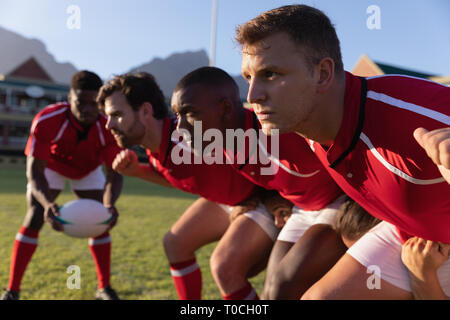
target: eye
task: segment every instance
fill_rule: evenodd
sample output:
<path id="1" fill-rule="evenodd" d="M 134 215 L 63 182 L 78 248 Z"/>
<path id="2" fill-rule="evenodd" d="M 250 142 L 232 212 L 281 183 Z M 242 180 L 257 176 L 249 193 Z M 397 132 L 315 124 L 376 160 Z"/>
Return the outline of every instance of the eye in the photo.
<path id="1" fill-rule="evenodd" d="M 265 78 L 271 80 L 269 79 L 273 79 L 276 75 L 276 73 L 272 71 L 270 71 L 268 70 L 264 72 L 264 76 Z"/>
<path id="2" fill-rule="evenodd" d="M 242 75 L 244 79 L 248 82 L 250 82 L 251 78 L 251 76 L 247 74 L 243 74 L 245 75 Z"/>

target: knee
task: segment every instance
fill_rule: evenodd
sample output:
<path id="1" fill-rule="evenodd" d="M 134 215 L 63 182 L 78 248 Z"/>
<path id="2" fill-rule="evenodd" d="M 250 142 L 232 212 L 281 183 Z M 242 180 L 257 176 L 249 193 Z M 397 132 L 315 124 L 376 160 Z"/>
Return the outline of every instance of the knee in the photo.
<path id="1" fill-rule="evenodd" d="M 179 237 L 170 231 L 169 231 L 164 235 L 163 240 L 163 245 L 166 255 L 170 255 L 175 254 L 180 245 Z"/>
<path id="2" fill-rule="evenodd" d="M 210 259 L 210 269 L 213 277 L 217 283 L 221 284 L 228 283 L 231 279 L 236 278 L 236 270 L 234 270 L 233 265 L 229 260 L 224 258 L 223 256 L 219 254 L 214 251 Z"/>

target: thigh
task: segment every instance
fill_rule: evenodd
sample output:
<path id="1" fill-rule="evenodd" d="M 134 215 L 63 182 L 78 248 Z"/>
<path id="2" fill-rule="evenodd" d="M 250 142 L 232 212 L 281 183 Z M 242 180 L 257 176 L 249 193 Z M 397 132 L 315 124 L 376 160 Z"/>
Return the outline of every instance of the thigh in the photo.
<path id="1" fill-rule="evenodd" d="M 391 284 L 380 278 L 375 281 L 379 281 L 379 286 L 374 288 L 372 285 L 375 275 L 370 272 L 367 268 L 351 256 L 346 253 L 326 275 L 317 282 L 303 295 L 302 299 L 350 299 L 354 300 L 363 299 L 387 299 L 404 300 L 413 298 L 411 293 L 405 290 L 399 288 Z"/>
<path id="2" fill-rule="evenodd" d="M 200 197 L 199 199 L 192 204 L 172 226 L 169 232 L 169 234 L 172 238 L 175 237 L 185 246 L 193 248 L 195 250 L 208 243 L 216 241 L 220 239 L 227 229 L 230 223 L 229 218 L 229 214 L 218 204 Z"/>
<path id="3" fill-rule="evenodd" d="M 221 263 L 226 263 L 236 272 L 250 277 L 255 275 L 262 271 L 267 264 L 268 258 L 273 244 L 272 240 L 263 228 L 252 219 L 242 214 L 232 223 L 218 244 L 213 254 L 215 260 Z"/>

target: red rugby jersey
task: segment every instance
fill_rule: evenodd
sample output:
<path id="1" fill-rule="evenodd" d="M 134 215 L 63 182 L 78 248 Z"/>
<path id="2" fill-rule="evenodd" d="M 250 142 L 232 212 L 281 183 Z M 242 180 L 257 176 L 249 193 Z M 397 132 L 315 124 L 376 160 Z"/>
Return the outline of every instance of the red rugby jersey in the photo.
<path id="1" fill-rule="evenodd" d="M 150 166 L 155 171 L 162 175 L 170 184 L 179 189 L 187 192 L 199 195 L 209 200 L 223 204 L 232 205 L 238 204 L 249 197 L 255 192 L 257 187 L 252 183 L 234 171 L 232 167 L 224 164 L 207 164 L 203 162 L 200 164 L 194 164 L 193 157 L 189 156 L 192 160 L 190 164 L 186 163 L 175 164 L 171 156 L 173 148 L 177 143 L 172 141 L 172 133 L 176 127 L 176 119 L 164 118 L 162 139 L 159 152 L 155 153 L 147 150 Z"/>
<path id="2" fill-rule="evenodd" d="M 105 128 L 106 122 L 106 118 L 100 114 L 98 119 L 88 130 L 84 130 L 72 114 L 68 103 L 60 103 L 46 107 L 37 114 L 32 122 L 30 133 L 25 150 L 25 154 L 41 160 L 48 160 L 47 167 L 71 179 L 81 179 L 104 162 L 110 168 L 115 157 L 121 150 L 111 133 Z"/>
<path id="3" fill-rule="evenodd" d="M 416 128 L 421 127 L 431 130 L 450 126 L 450 88 L 427 80 L 397 75 L 387 75 L 364 80 L 346 72 L 346 86 L 343 122 L 334 142 L 327 151 L 318 143 L 311 141 L 311 147 L 341 188 L 351 197 L 370 213 L 380 219 L 385 220 L 397 226 L 404 240 L 412 235 L 435 241 L 450 243 L 450 187 L 442 177 L 437 167 L 414 139 L 413 133 Z"/>
<path id="4" fill-rule="evenodd" d="M 312 211 L 321 209 L 334 200 L 343 193 L 311 150 L 305 140 L 300 136 L 294 133 L 290 133 L 269 137 L 259 132 L 260 126 L 253 111 L 245 110 L 245 130 L 254 129 L 254 132 L 258 131 L 258 143 L 256 149 L 256 142 L 249 139 L 245 147 L 235 153 L 232 166 L 246 178 L 263 188 L 277 190 L 285 198 L 304 210 Z M 234 152 L 227 151 L 227 156 L 230 161 Z M 278 144 L 278 151 L 272 145 L 272 141 Z M 272 174 L 265 174 L 272 172 L 268 170 L 271 165 L 273 170 Z"/>

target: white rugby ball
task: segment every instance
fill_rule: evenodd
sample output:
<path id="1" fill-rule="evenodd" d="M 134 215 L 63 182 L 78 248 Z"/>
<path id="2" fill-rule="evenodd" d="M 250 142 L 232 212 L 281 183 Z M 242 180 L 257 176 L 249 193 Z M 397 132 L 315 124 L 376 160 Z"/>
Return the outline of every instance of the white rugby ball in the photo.
<path id="1" fill-rule="evenodd" d="M 82 238 L 95 237 L 100 235 L 107 230 L 109 221 L 112 217 L 107 208 L 97 201 L 89 199 L 80 199 L 68 202 L 59 208 L 60 216 L 56 217 L 57 220 L 63 224 L 64 230 L 63 232 L 68 235 L 73 237 Z"/>

